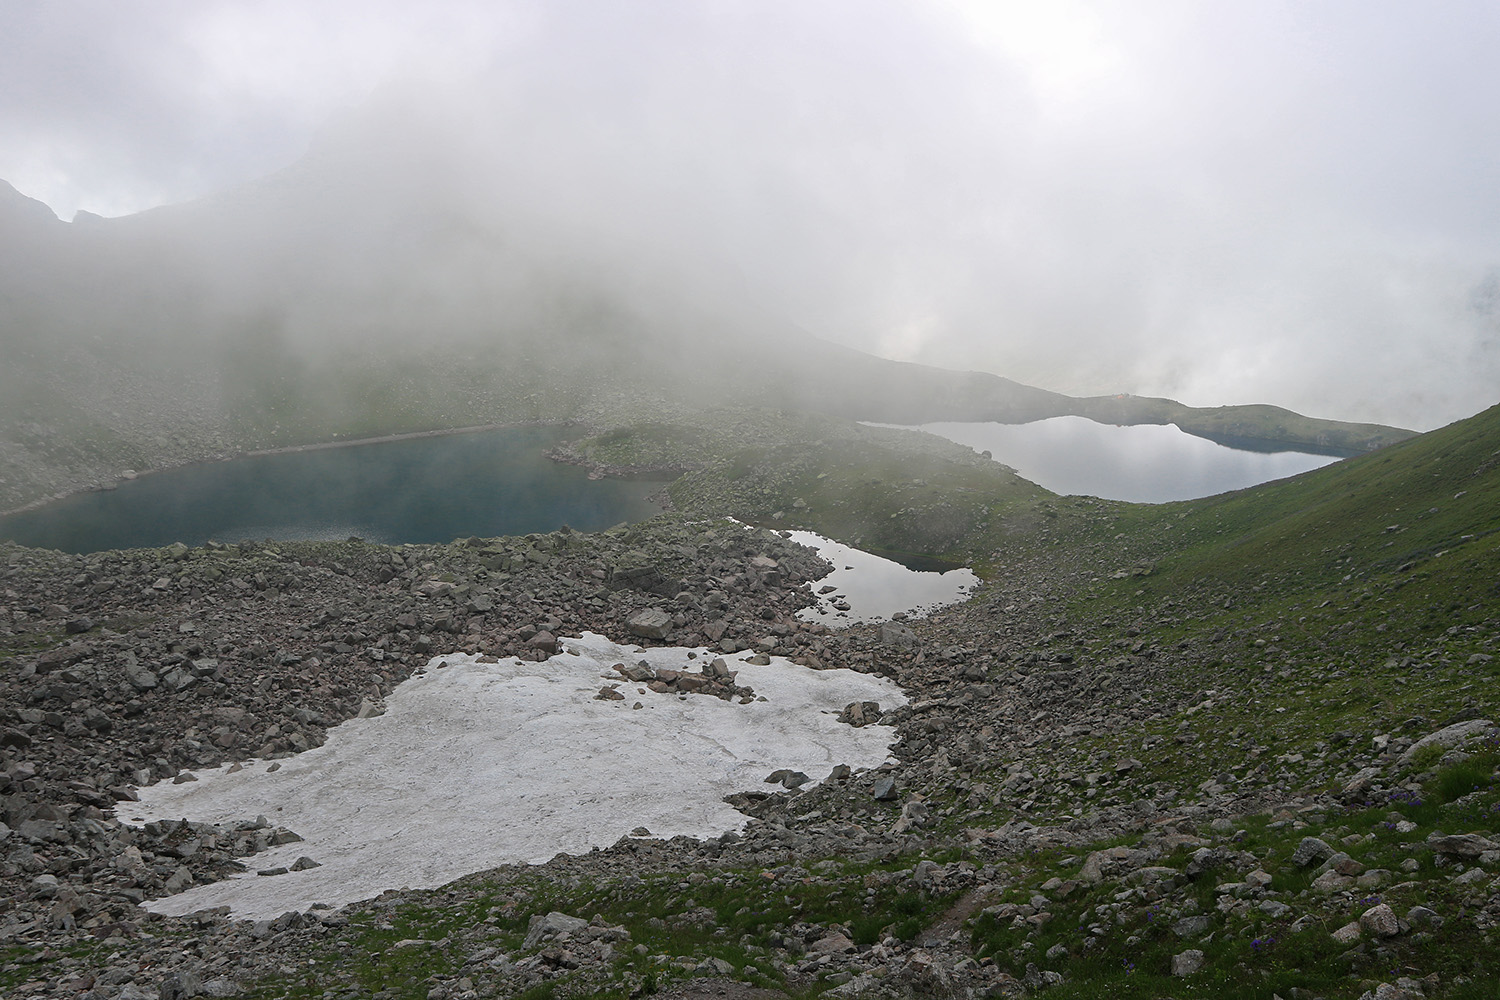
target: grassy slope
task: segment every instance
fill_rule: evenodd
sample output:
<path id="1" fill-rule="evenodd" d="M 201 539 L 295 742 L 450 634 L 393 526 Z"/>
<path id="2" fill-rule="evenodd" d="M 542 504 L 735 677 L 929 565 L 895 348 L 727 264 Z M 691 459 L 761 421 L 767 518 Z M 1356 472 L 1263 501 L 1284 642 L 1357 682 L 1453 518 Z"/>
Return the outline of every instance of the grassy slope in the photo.
<path id="1" fill-rule="evenodd" d="M 617 464 L 675 459 L 699 468 L 671 486 L 679 504 L 781 525 L 810 527 L 870 546 L 973 559 L 996 575 L 1027 561 L 1056 568 L 1056 604 L 1071 633 L 1074 661 L 1102 674 L 1125 650 L 1140 649 L 1162 667 L 1128 690 L 1109 682 L 1098 697 L 1147 696 L 1151 716 L 1038 752 L 1055 771 L 1099 768 L 1098 759 L 1137 758 L 1134 788 L 1180 792 L 1186 802 L 1204 780 L 1278 787 L 1282 794 L 1340 788 L 1354 766 L 1340 748 L 1368 747 L 1376 735 L 1417 737 L 1459 716 L 1496 718 L 1495 650 L 1500 624 L 1500 419 L 1499 407 L 1437 432 L 1283 482 L 1197 501 L 1148 507 L 1053 495 L 966 451 L 919 435 L 765 410 L 722 410 L 623 425 L 581 445 L 588 457 Z M 1135 921 L 1084 954 L 1089 923 L 1120 898 L 1109 884 L 1063 896 L 1045 883 L 1075 877 L 1086 849 L 1014 858 L 1008 897 L 1019 903 L 1038 890 L 1055 896 L 1055 920 L 1036 931 L 985 915 L 970 926 L 976 951 L 1016 970 L 1058 943 L 1075 957 L 1055 962 L 1070 979 L 1055 995 L 1259 997 L 1294 984 L 1351 1000 L 1367 989 L 1327 932 L 1359 914 L 1334 910 L 1296 933 L 1269 916 L 1233 917 L 1212 943 L 1183 942 L 1132 902 L 1121 915 Z M 1366 863 L 1393 868 L 1416 853 L 1421 888 L 1385 891 L 1400 910 L 1422 901 L 1453 917 L 1474 904 L 1422 853 L 1391 831 L 1393 812 L 1417 824 L 1417 841 L 1434 829 L 1500 832 L 1492 759 L 1482 756 L 1463 762 L 1424 761 L 1399 775 L 1412 796 L 1299 817 L 1300 827 L 1271 815 L 1241 817 L 1232 847 L 1252 851 L 1294 897 L 1309 880 L 1285 861 L 1301 836 L 1357 837 Z M 1492 943 L 1468 921 L 1453 918 L 1443 934 L 1407 937 L 1365 958 L 1455 976 L 1495 974 Z M 649 911 L 608 906 L 611 886 L 584 883 L 548 897 L 546 905 L 632 922 Z M 761 903 L 758 872 L 726 872 L 712 902 L 724 921 Z M 1066 781 L 1047 781 L 1035 814 L 1078 814 L 1090 801 Z M 1192 944 L 1208 952 L 1210 970 L 1192 983 L 1172 980 L 1164 971 L 1170 955 Z M 405 938 L 453 917 L 415 896 L 395 922 Z M 392 968 L 370 972 L 401 995 L 423 995 L 426 971 Z M 740 975 L 747 964 L 765 968 L 755 927 L 738 950 L 719 952 Z M 894 895 L 866 912 L 879 927 L 911 916 Z M 999 800 L 964 825 L 998 826 L 1010 808 Z M 996 771 L 974 771 L 965 781 L 1001 786 L 1006 760 Z M 1215 906 L 1212 880 L 1191 886 L 1205 911 Z M 1358 975 L 1390 979 L 1392 969 L 1359 962 Z M 1188 860 L 1182 849 L 1160 863 L 1181 869 Z M 799 905 L 820 906 L 838 903 L 809 894 Z M 1464 986 L 1444 996 L 1487 996 Z M 496 933 L 516 935 L 507 913 Z M 662 902 L 664 914 L 689 904 Z M 1040 651 L 1052 637 L 1030 639 Z"/>
<path id="2" fill-rule="evenodd" d="M 904 457 L 895 438 L 853 446 L 849 441 L 748 448 L 734 462 L 707 456 L 706 468 L 673 487 L 689 503 L 738 505 L 743 515 L 765 517 L 775 507 L 784 520 L 899 548 L 969 554 L 995 571 L 1039 557 L 1068 572 L 1066 626 L 1080 639 L 1076 659 L 1103 677 L 1125 650 L 1144 650 L 1162 669 L 1123 691 L 1110 682 L 1101 698 L 1140 695 L 1157 710 L 1141 722 L 1077 739 L 1045 761 L 1061 771 L 1087 772 L 1102 760 L 1138 759 L 1135 786 L 1191 802 L 1200 783 L 1219 782 L 1274 798 L 1342 789 L 1361 765 L 1377 762 L 1375 737 L 1413 739 L 1459 718 L 1497 718 L 1500 623 L 1500 406 L 1444 429 L 1303 476 L 1221 496 L 1155 507 L 1056 497 L 995 469 L 972 466 L 949 454 Z M 1068 966 L 1068 996 L 1116 995 L 1260 996 L 1267 987 L 1300 985 L 1351 998 L 1366 990 L 1350 967 L 1382 979 L 1370 959 L 1482 982 L 1498 971 L 1473 956 L 1488 953 L 1490 942 L 1467 921 L 1451 921 L 1445 935 L 1415 935 L 1355 959 L 1329 933 L 1366 909 L 1369 900 L 1324 912 L 1297 930 L 1259 914 L 1231 919 L 1236 934 L 1209 945 L 1210 972 L 1189 985 L 1164 975 L 1168 958 L 1189 944 L 1145 916 L 1128 945 L 1117 941 Z M 1492 783 L 1496 754 L 1444 763 L 1428 759 L 1387 770 L 1379 796 L 1297 819 L 1266 815 L 1242 817 L 1234 845 L 1265 859 L 1287 892 L 1305 891 L 1311 875 L 1286 863 L 1301 836 L 1359 837 L 1358 853 L 1372 869 L 1418 859 L 1417 882 L 1383 895 L 1402 912 L 1420 902 L 1457 914 L 1476 905 L 1415 843 L 1434 830 L 1500 832 L 1500 792 Z M 987 917 L 974 924 L 975 946 L 1001 961 L 1061 943 L 1078 953 L 1091 908 L 1111 902 L 1102 888 L 1057 904 L 1058 918 L 1038 937 Z M 1069 877 L 1085 851 L 1018 864 L 1013 895 L 1022 902 L 1049 878 Z M 963 531 L 933 547 L 903 527 L 914 508 L 918 523 L 940 508 L 970 512 Z M 1066 791 L 1046 807 L 1073 815 L 1089 803 Z M 1213 880 L 1194 884 L 1200 906 L 1213 910 Z M 1003 766 L 972 778 L 999 786 L 1006 776 Z M 1007 817 L 1004 807 L 971 823 L 997 825 Z M 1392 816 L 1417 824 L 1414 833 L 1397 835 Z M 1181 869 L 1186 850 L 1163 862 Z M 1472 983 L 1445 995 L 1474 996 Z"/>
<path id="3" fill-rule="evenodd" d="M 1210 579 L 1227 588 L 1243 587 L 1267 575 L 1293 577 L 1296 588 L 1341 587 L 1350 581 L 1421 565 L 1427 572 L 1444 569 L 1431 563 L 1440 551 L 1463 555 L 1464 545 L 1482 549 L 1500 526 L 1500 406 L 1472 418 L 1409 441 L 1299 477 L 1217 497 L 1135 512 L 1140 528 L 1156 529 L 1176 519 L 1182 523 L 1171 565 L 1164 565 L 1161 585 L 1185 586 L 1190 580 Z"/>

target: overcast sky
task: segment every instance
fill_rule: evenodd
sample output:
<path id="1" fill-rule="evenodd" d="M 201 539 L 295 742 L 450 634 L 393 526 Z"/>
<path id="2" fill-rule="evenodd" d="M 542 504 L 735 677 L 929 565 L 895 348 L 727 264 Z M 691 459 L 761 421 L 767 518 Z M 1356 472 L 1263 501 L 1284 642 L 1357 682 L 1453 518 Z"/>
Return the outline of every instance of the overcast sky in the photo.
<path id="1" fill-rule="evenodd" d="M 460 94 L 477 87 L 497 92 L 473 107 L 506 108 L 554 158 L 517 146 L 512 155 L 589 177 L 621 207 L 584 202 L 602 229 L 643 229 L 662 219 L 660 253 L 720 267 L 763 306 L 821 335 L 895 358 L 985 370 L 1061 391 L 1158 393 L 1200 405 L 1269 401 L 1315 415 L 1428 428 L 1479 410 L 1500 398 L 1500 4 L 1489 2 L 991 2 L 959 0 L 521 2 L 0 0 L 0 176 L 69 220 L 78 209 L 112 216 L 203 196 L 293 164 L 330 122 L 390 93 Z M 506 135 L 508 120 L 486 122 L 493 138 Z"/>

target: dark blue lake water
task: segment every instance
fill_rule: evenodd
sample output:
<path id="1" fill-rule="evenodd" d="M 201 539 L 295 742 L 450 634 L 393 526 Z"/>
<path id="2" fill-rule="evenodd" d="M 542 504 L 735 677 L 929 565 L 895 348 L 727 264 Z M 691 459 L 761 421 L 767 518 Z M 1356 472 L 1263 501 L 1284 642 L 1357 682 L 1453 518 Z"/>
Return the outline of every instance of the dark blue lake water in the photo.
<path id="1" fill-rule="evenodd" d="M 662 483 L 589 478 L 583 469 L 546 460 L 541 452 L 573 433 L 559 428 L 523 427 L 250 457 L 165 471 L 124 483 L 116 490 L 76 495 L 32 511 L 0 518 L 0 536 L 26 545 L 73 552 L 252 539 L 342 539 L 353 535 L 377 543 L 437 543 L 474 535 L 483 537 L 551 531 L 565 524 L 587 532 L 649 517 L 661 509 L 647 499 Z"/>

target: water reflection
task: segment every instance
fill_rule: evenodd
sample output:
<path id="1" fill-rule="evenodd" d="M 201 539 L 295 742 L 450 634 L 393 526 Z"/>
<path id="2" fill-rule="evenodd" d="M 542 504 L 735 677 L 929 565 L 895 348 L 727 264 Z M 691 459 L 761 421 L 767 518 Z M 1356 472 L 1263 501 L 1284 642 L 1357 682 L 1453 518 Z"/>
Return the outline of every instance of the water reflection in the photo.
<path id="1" fill-rule="evenodd" d="M 988 450 L 995 460 L 1015 469 L 1020 476 L 1061 495 L 1086 495 L 1133 502 L 1157 503 L 1209 496 L 1303 473 L 1337 461 L 1332 457 L 1291 452 L 1269 454 L 1232 449 L 1182 431 L 1174 425 L 1107 426 L 1080 416 L 1062 416 L 1024 424 L 946 422 L 925 424 L 915 427 L 983 452 Z"/>
<path id="2" fill-rule="evenodd" d="M 820 597 L 817 605 L 797 613 L 802 620 L 837 626 L 889 619 L 899 613 L 920 615 L 936 608 L 962 600 L 979 579 L 967 567 L 943 572 L 913 570 L 902 564 L 806 531 L 792 531 L 788 534 L 796 542 L 814 548 L 835 567 L 832 574 L 813 584 L 815 591 L 828 587 L 834 588 Z"/>
<path id="3" fill-rule="evenodd" d="M 334 540 L 356 535 L 374 543 L 447 542 L 457 537 L 511 535 L 553 530 L 564 524 L 590 531 L 648 517 L 660 510 L 648 498 L 660 485 L 622 480 L 589 480 L 584 469 L 547 460 L 541 452 L 570 433 L 558 427 L 521 427 L 318 450 L 256 456 L 165 471 L 125 483 L 113 491 L 75 495 L 36 510 L 0 518 L 0 536 L 28 545 L 76 552 L 247 539 Z"/>

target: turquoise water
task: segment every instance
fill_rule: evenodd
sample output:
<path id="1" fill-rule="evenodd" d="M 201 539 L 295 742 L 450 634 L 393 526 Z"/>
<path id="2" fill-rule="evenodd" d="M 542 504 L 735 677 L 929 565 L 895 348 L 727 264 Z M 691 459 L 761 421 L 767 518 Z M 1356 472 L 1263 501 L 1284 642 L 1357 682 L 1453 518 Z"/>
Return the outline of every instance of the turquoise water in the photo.
<path id="1" fill-rule="evenodd" d="M 587 532 L 646 518 L 660 511 L 646 496 L 660 489 L 661 483 L 588 478 L 584 469 L 546 460 L 541 452 L 570 435 L 564 428 L 524 427 L 251 457 L 168 470 L 121 484 L 117 490 L 76 495 L 35 510 L 0 518 L 0 536 L 31 546 L 73 552 L 252 539 L 342 539 L 353 535 L 377 543 L 437 543 L 474 535 L 483 537 L 551 531 L 565 524 Z"/>

